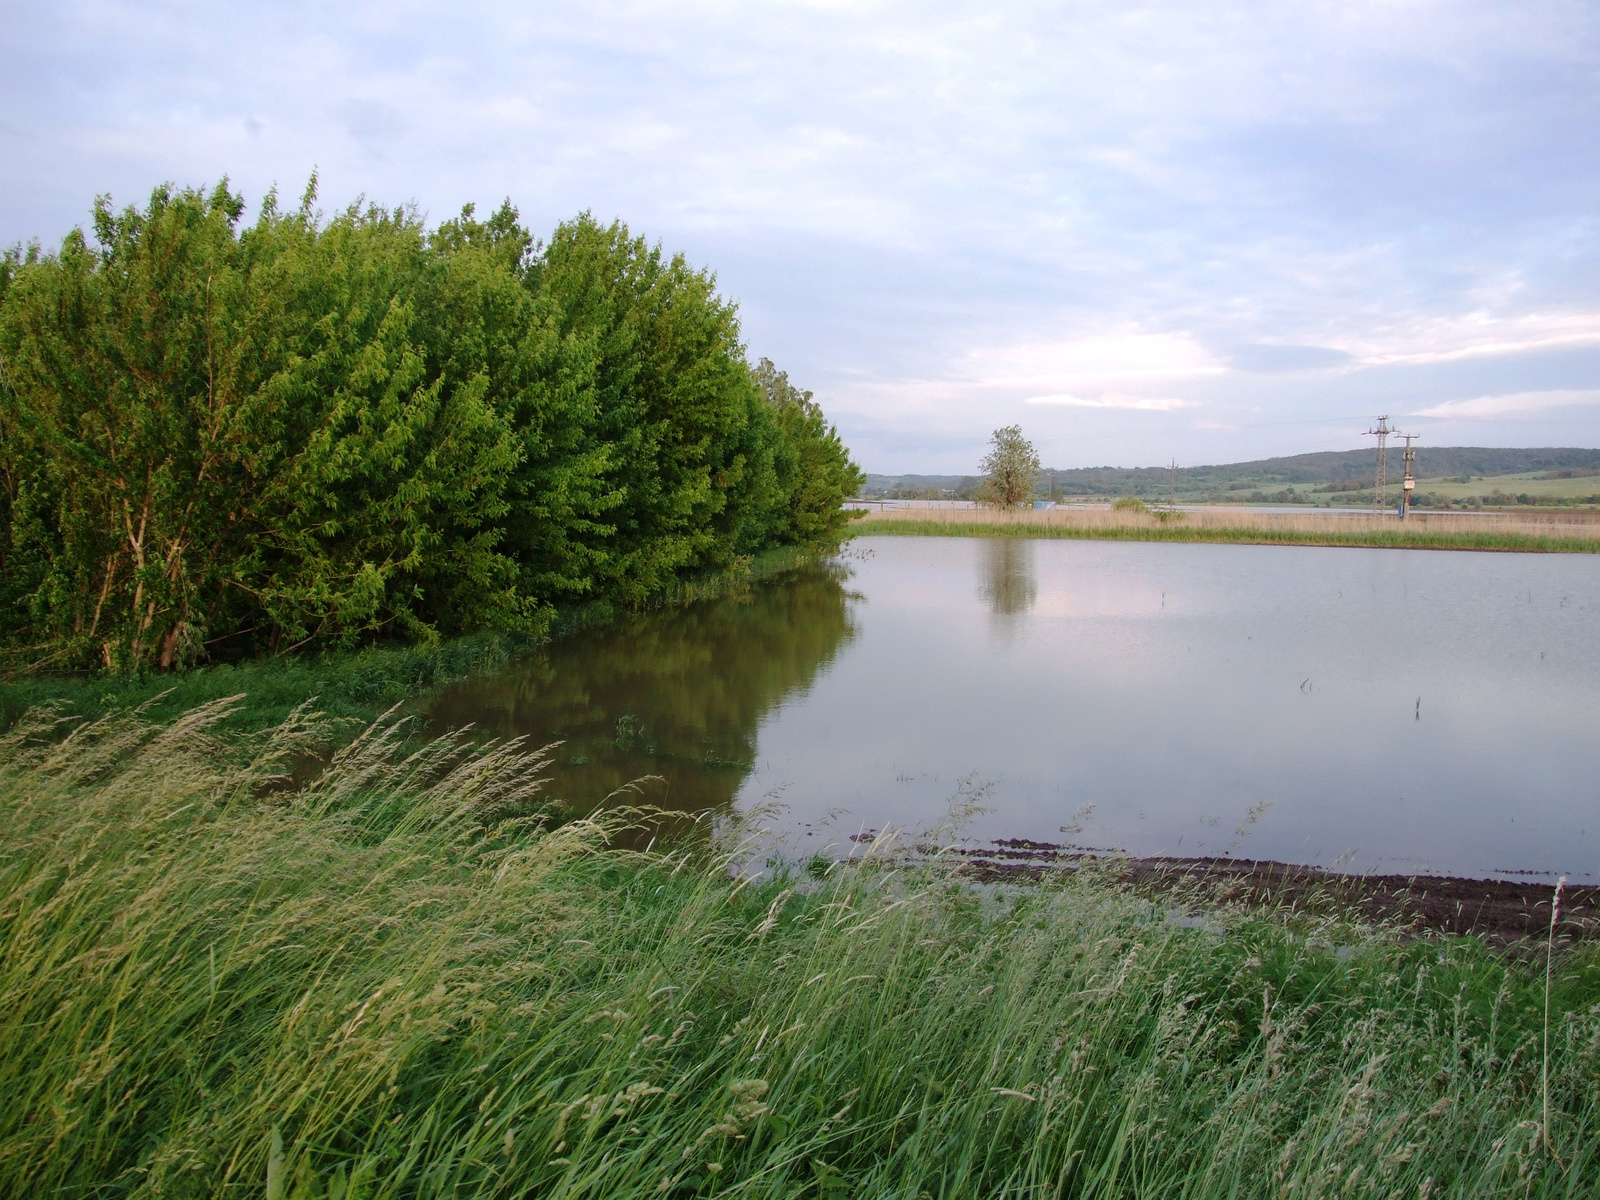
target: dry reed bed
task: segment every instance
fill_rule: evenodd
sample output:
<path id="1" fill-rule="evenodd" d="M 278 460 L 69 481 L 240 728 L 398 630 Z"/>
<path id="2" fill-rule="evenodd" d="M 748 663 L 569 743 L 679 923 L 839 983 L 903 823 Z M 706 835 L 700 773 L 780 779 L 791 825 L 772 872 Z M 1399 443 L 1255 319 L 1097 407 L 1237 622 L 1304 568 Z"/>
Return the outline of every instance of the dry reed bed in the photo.
<path id="1" fill-rule="evenodd" d="M 1422 548 L 1600 552 L 1600 513 L 1500 514 L 1413 513 L 1405 522 L 1390 514 L 1298 513 L 1256 513 L 1223 508 L 1188 510 L 1166 520 L 1162 514 L 1115 510 L 1108 507 L 1005 511 L 994 509 L 888 509 L 870 513 L 851 524 L 852 535 L 1006 536 L 1409 547 Z"/>
<path id="2" fill-rule="evenodd" d="M 966 886 L 940 859 L 897 871 L 887 839 L 854 864 L 736 878 L 750 846 L 709 842 L 646 855 L 607 850 L 605 825 L 537 820 L 539 758 L 513 745 L 473 749 L 445 740 L 408 755 L 393 725 L 374 726 L 307 788 L 281 792 L 283 768 L 320 730 L 304 711 L 269 735 L 227 744 L 216 735 L 227 705 L 213 705 L 166 726 L 122 715 L 74 731 L 31 717 L 0 741 L 0 1195 L 265 1196 L 270 1200 L 369 1200 L 374 1197 L 955 1196 L 1193 1197 L 1592 1196 L 1600 1189 L 1600 959 L 1583 947 L 1555 955 L 1546 1012 L 1546 969 L 1465 940 L 1415 941 L 1378 928 L 1257 906 L 1215 908 L 1186 921 L 1089 869 L 1017 889 Z"/>

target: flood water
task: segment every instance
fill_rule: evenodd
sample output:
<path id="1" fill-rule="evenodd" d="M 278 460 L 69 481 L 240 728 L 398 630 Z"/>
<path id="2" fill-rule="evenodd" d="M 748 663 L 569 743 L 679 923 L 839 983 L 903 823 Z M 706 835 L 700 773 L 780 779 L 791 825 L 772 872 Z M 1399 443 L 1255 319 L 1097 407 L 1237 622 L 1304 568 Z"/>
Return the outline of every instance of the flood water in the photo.
<path id="1" fill-rule="evenodd" d="M 935 823 L 964 788 L 987 806 L 967 827 L 976 840 L 1019 837 L 1157 854 L 1232 854 L 1356 870 L 1596 881 L 1600 868 L 1600 556 L 997 539 L 871 538 L 857 540 L 836 570 L 819 569 L 682 611 L 649 616 L 552 644 L 503 673 L 443 692 L 429 712 L 435 723 L 560 742 L 548 791 L 583 809 L 637 776 L 661 776 L 641 798 L 682 811 L 745 809 L 770 800 L 784 805 L 778 823 L 801 854 L 864 830 Z"/>

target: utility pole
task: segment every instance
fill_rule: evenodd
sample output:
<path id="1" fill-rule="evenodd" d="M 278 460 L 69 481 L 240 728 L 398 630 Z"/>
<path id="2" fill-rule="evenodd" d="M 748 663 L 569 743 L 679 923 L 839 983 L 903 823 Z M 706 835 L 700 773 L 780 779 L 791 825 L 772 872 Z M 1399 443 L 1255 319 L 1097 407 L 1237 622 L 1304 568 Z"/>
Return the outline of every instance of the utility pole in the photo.
<path id="1" fill-rule="evenodd" d="M 1176 463 L 1174 456 L 1171 463 L 1171 480 L 1169 498 L 1169 508 L 1176 511 L 1175 492 Z"/>
<path id="2" fill-rule="evenodd" d="M 1387 438 L 1395 432 L 1388 424 L 1389 418 L 1386 414 L 1377 418 L 1377 426 L 1368 430 L 1366 434 L 1378 437 L 1378 451 L 1375 490 L 1375 511 L 1382 512 L 1386 507 L 1387 478 L 1386 473 Z"/>
<path id="3" fill-rule="evenodd" d="M 1402 519 L 1408 516 L 1411 504 L 1411 498 L 1416 482 L 1413 471 L 1415 452 L 1411 443 L 1421 435 L 1403 434 L 1397 432 L 1396 436 L 1403 438 L 1405 442 L 1403 457 L 1405 472 L 1402 484 L 1402 493 L 1400 515 Z"/>

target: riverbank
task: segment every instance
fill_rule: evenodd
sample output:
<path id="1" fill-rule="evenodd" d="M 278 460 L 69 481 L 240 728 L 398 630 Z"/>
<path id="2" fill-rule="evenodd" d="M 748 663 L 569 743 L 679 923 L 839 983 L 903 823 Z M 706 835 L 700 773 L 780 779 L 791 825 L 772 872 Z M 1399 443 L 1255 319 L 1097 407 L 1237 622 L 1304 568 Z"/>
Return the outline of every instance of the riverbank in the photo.
<path id="1" fill-rule="evenodd" d="M 623 817 L 548 826 L 539 819 L 538 756 L 435 742 L 425 755 L 397 762 L 391 729 L 372 729 L 302 791 L 279 792 L 283 764 L 316 729 L 297 725 L 246 739 L 220 737 L 221 707 L 159 727 L 117 716 L 60 742 L 45 729 L 16 726 L 0 745 L 0 1067 L 0 1190 L 9 1195 L 236 1191 L 278 1197 L 409 1195 L 983 1195 L 987 1196 L 1588 1195 L 1600 1187 L 1600 958 L 1590 946 L 1556 950 L 1546 1006 L 1546 964 L 1465 939 L 1407 938 L 1349 915 L 1219 899 L 1187 917 L 1102 870 L 1059 872 L 1028 888 L 967 884 L 945 855 L 896 869 L 891 846 L 872 846 L 865 860 L 735 878 L 730 867 L 751 857 L 735 831 L 663 854 L 609 850 Z"/>
<path id="2" fill-rule="evenodd" d="M 1347 513 L 1254 513 L 1224 508 L 1183 510 L 1180 514 L 1113 510 L 1109 508 L 1064 508 L 1007 512 L 991 509 L 894 509 L 875 512 L 850 524 L 850 536 L 908 536 L 1049 538 L 1531 552 L 1600 553 L 1600 514 L 1564 513 L 1533 516 L 1518 514 L 1475 515 L 1414 513 L 1403 522 L 1390 514 L 1354 515 Z"/>
<path id="3" fill-rule="evenodd" d="M 1600 941 L 1600 888 L 1562 886 L 1560 920 L 1551 928 L 1558 884 L 1539 880 L 1497 880 L 1445 876 L 1352 874 L 1283 862 L 1231 857 L 1140 857 L 1104 854 L 1088 856 L 1078 848 L 1024 839 L 1004 839 L 986 846 L 957 848 L 949 853 L 961 862 L 961 874 L 984 883 L 1036 884 L 1063 870 L 1092 868 L 1149 895 L 1179 895 L 1199 904 L 1242 904 L 1363 920 L 1418 936 L 1477 937 L 1497 946 L 1531 946 L 1550 936 L 1561 942 Z"/>
<path id="4" fill-rule="evenodd" d="M 513 634 L 489 632 L 423 644 L 381 644 L 350 651 L 329 651 L 245 660 L 169 672 L 144 671 L 118 676 L 101 672 L 65 674 L 19 668 L 0 674 L 0 730 L 8 727 L 29 709 L 50 703 L 75 716 L 95 718 L 107 713 L 140 709 L 149 720 L 165 720 L 224 697 L 243 696 L 225 722 L 226 733 L 235 734 L 278 726 L 297 706 L 314 699 L 318 711 L 354 730 L 388 710 L 465 679 L 501 668 L 537 643 Z M 740 561 L 731 569 L 679 583 L 638 611 L 656 611 L 710 600 L 776 578 L 830 556 L 813 551 L 781 547 Z M 626 616 L 616 605 L 600 603 L 570 608 L 559 613 L 544 641 L 557 640 Z"/>

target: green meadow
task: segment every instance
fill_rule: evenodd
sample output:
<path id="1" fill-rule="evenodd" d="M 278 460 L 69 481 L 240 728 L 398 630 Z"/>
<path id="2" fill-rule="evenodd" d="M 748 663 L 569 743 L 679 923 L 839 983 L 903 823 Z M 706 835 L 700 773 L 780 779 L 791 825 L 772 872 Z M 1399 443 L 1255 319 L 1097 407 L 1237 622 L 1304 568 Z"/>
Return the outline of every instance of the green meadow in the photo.
<path id="1" fill-rule="evenodd" d="M 1485 502 L 1496 493 L 1514 497 L 1524 495 L 1533 498 L 1593 504 L 1596 496 L 1600 496 L 1600 472 L 1577 469 L 1566 471 L 1531 471 L 1485 476 L 1456 476 L 1441 478 L 1419 479 L 1417 486 L 1439 499 L 1462 500 L 1484 496 Z"/>

